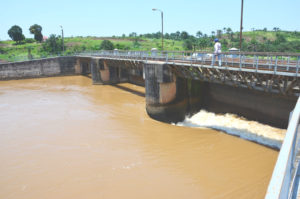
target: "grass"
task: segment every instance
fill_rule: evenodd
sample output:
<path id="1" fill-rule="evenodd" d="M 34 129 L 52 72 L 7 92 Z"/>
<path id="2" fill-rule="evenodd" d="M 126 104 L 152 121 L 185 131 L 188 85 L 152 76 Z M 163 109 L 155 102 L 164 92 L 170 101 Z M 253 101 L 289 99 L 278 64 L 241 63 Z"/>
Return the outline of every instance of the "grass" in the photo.
<path id="1" fill-rule="evenodd" d="M 100 45 L 102 41 L 106 39 L 111 41 L 114 44 L 115 48 L 127 50 L 140 51 L 149 51 L 153 48 L 161 49 L 161 39 L 154 39 L 139 37 L 135 43 L 136 38 L 126 37 L 127 38 L 119 37 L 111 37 L 107 38 L 103 37 L 68 37 L 64 39 L 65 46 L 66 46 L 65 50 L 66 54 L 72 54 L 75 52 L 89 51 L 93 51 L 100 50 Z M 47 53 L 43 51 L 41 43 L 33 42 L 35 43 L 28 43 L 16 45 L 14 41 L 0 41 L 0 59 L 3 60 L 12 61 L 19 57 L 28 57 L 28 49 L 31 49 L 31 53 L 34 58 L 46 57 Z M 298 31 L 298 33 L 283 31 L 276 32 L 270 31 L 251 31 L 243 33 L 243 37 L 248 43 L 251 39 L 255 39 L 260 42 L 263 42 L 267 40 L 274 41 L 277 33 L 281 34 L 285 37 L 287 41 L 291 42 L 295 41 L 300 42 L 300 35 Z M 171 51 L 184 51 L 183 45 L 183 41 L 164 39 L 164 50 Z M 213 50 L 213 47 L 209 47 L 205 50 Z M 228 39 L 228 35 L 223 35 L 223 38 Z M 235 36 L 237 39 L 238 33 L 235 33 L 234 38 Z"/>

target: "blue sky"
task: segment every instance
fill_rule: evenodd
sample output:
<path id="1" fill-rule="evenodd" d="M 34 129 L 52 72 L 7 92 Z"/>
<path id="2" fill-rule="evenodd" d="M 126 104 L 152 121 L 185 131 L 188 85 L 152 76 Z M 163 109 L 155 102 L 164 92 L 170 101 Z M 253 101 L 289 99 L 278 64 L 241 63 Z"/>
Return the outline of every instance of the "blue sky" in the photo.
<path id="1" fill-rule="evenodd" d="M 161 24 L 160 13 L 152 11 L 152 8 L 158 8 L 164 11 L 164 32 L 186 31 L 191 34 L 195 35 L 198 30 L 208 34 L 224 27 L 230 27 L 235 31 L 239 31 L 240 21 L 240 12 L 241 0 L 168 0 L 86 0 L 82 1 L 74 0 L 53 0 L 49 1 L 25 0 L 0 0 L 0 40 L 5 40 L 9 39 L 7 32 L 10 27 L 14 25 L 19 25 L 23 30 L 24 36 L 32 38 L 28 30 L 30 26 L 36 23 L 43 27 L 42 33 L 47 36 L 51 34 L 60 34 L 60 24 L 64 27 L 65 36 L 107 36 L 127 34 L 133 32 L 137 32 L 138 34 L 156 32 L 161 30 Z M 251 30 L 252 28 L 261 29 L 265 27 L 271 29 L 278 27 L 284 30 L 300 31 L 300 0 L 244 0 L 244 31 Z"/>

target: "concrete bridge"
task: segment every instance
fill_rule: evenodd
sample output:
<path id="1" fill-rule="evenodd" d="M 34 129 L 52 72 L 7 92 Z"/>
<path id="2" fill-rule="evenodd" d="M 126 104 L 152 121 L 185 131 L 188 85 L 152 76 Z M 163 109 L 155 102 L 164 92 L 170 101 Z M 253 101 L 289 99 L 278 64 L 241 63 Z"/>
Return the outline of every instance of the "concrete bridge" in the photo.
<path id="1" fill-rule="evenodd" d="M 204 52 L 199 53 L 183 52 L 146 52 L 116 51 L 104 51 L 93 53 L 77 55 L 80 63 L 81 70 L 91 71 L 93 84 L 114 84 L 120 82 L 129 82 L 141 84 L 145 82 L 146 92 L 146 106 L 148 114 L 152 117 L 159 120 L 167 122 L 175 122 L 183 120 L 186 115 L 192 114 L 203 108 L 213 112 L 222 113 L 231 112 L 245 117 L 249 119 L 258 121 L 282 128 L 287 128 L 289 114 L 295 104 L 300 92 L 299 72 L 300 54 L 238 53 L 224 53 L 222 57 L 222 65 L 219 66 L 218 61 L 214 61 L 211 54 Z M 90 69 L 83 69 L 88 66 Z"/>
<path id="2" fill-rule="evenodd" d="M 91 75 L 94 84 L 114 84 L 122 82 L 128 82 L 146 86 L 146 108 L 149 115 L 153 118 L 167 122 L 177 122 L 183 120 L 186 116 L 194 113 L 202 109 L 218 113 L 234 113 L 247 118 L 283 128 L 287 128 L 289 113 L 293 108 L 300 93 L 299 68 L 300 54 L 268 53 L 222 53 L 222 66 L 212 58 L 212 54 L 205 52 L 198 53 L 186 52 L 171 52 L 121 51 L 116 50 L 112 51 L 102 51 L 66 57 L 59 57 L 21 62 L 0 64 L 0 79 L 12 79 L 64 75 Z"/>

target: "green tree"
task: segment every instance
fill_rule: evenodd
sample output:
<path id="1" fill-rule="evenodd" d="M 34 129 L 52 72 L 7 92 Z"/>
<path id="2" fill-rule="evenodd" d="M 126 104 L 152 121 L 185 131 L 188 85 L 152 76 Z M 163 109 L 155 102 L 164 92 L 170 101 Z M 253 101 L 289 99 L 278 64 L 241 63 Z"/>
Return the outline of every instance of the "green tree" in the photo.
<path id="1" fill-rule="evenodd" d="M 204 49 L 208 47 L 210 43 L 210 39 L 206 36 L 207 37 L 200 38 L 198 42 L 199 48 L 203 50 Z"/>
<path id="2" fill-rule="evenodd" d="M 200 31 L 197 31 L 196 35 L 199 39 L 200 38 L 203 36 L 203 33 Z"/>
<path id="3" fill-rule="evenodd" d="M 43 50 L 50 53 L 54 54 L 58 54 L 58 53 L 62 52 L 62 44 L 60 36 L 56 36 L 55 34 L 51 34 L 49 38 L 44 42 L 46 43 L 43 43 Z"/>
<path id="4" fill-rule="evenodd" d="M 192 50 L 193 48 L 193 41 L 189 39 L 185 39 L 187 40 L 184 40 L 183 44 L 183 48 L 186 50 Z"/>
<path id="5" fill-rule="evenodd" d="M 29 30 L 31 34 L 34 34 L 34 39 L 39 42 L 41 42 L 43 40 L 43 36 L 41 32 L 42 32 L 42 27 L 40 25 L 36 24 L 35 24 L 31 26 L 30 26 Z"/>
<path id="6" fill-rule="evenodd" d="M 16 25 L 12 26 L 8 31 L 8 34 L 12 40 L 20 44 L 22 40 L 23 41 L 25 38 L 26 37 L 22 34 L 22 30 L 21 27 L 20 27 Z"/>
<path id="7" fill-rule="evenodd" d="M 276 34 L 276 38 L 274 42 L 276 44 L 278 44 L 283 43 L 287 41 L 285 36 L 283 34 L 277 33 Z"/>
<path id="8" fill-rule="evenodd" d="M 217 37 L 220 38 L 222 37 L 222 30 L 217 30 Z"/>
<path id="9" fill-rule="evenodd" d="M 181 39 L 184 40 L 188 39 L 189 35 L 186 31 L 182 31 L 180 35 Z"/>
<path id="10" fill-rule="evenodd" d="M 34 35 L 34 39 L 39 42 L 42 42 L 43 41 L 43 37 L 42 33 L 38 33 Z"/>
<path id="11" fill-rule="evenodd" d="M 113 50 L 114 48 L 114 47 L 113 43 L 109 40 L 103 40 L 100 46 L 100 49 L 105 50 Z"/>
<path id="12" fill-rule="evenodd" d="M 229 26 L 226 30 L 226 34 L 230 35 L 228 34 L 232 33 L 232 30 Z"/>

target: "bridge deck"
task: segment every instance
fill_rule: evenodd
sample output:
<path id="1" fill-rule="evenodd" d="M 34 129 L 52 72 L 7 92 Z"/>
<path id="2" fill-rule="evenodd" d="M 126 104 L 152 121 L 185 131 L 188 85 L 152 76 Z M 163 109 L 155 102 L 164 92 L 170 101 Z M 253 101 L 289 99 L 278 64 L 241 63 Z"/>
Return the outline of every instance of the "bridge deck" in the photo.
<path id="1" fill-rule="evenodd" d="M 258 90 L 266 92 L 276 93 L 280 93 L 283 95 L 289 95 L 300 96 L 300 81 L 298 81 L 299 73 L 300 54 L 296 57 L 281 57 L 272 58 L 272 56 L 265 57 L 257 56 L 252 54 L 248 56 L 244 55 L 239 57 L 233 57 L 227 54 L 222 57 L 222 65 L 218 66 L 218 61 L 213 61 L 213 58 L 202 54 L 202 57 L 184 56 L 170 56 L 169 54 L 153 55 L 149 55 L 145 52 L 124 52 L 102 51 L 96 53 L 86 54 L 82 54 L 79 56 L 96 57 L 108 60 L 125 62 L 126 67 L 131 67 L 135 68 L 140 66 L 142 69 L 142 64 L 137 63 L 152 63 L 169 65 L 176 74 L 181 77 L 230 85 L 240 87 Z"/>

